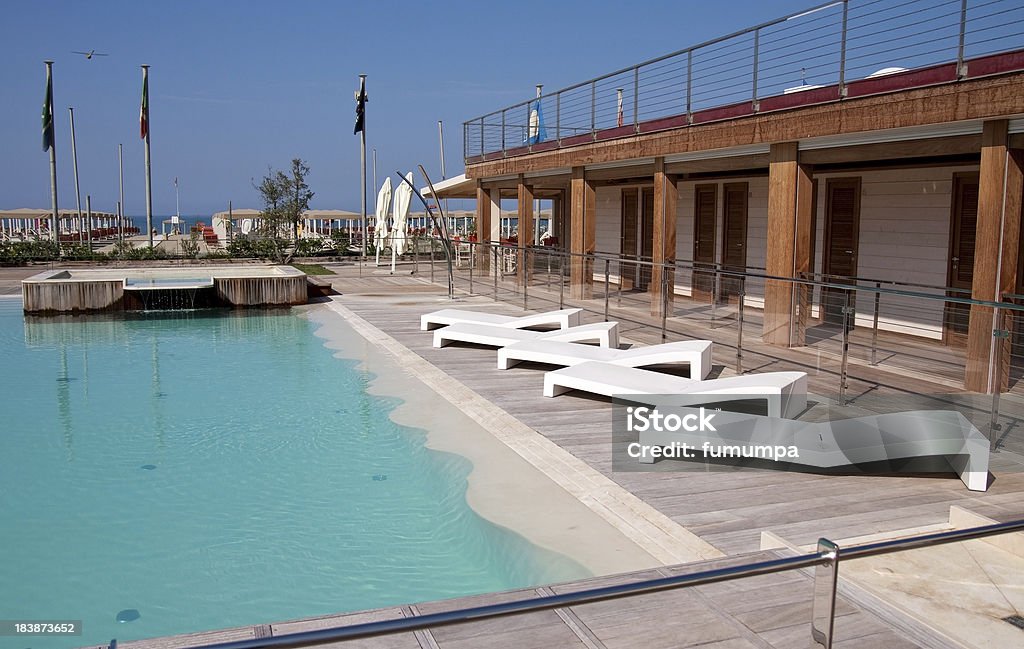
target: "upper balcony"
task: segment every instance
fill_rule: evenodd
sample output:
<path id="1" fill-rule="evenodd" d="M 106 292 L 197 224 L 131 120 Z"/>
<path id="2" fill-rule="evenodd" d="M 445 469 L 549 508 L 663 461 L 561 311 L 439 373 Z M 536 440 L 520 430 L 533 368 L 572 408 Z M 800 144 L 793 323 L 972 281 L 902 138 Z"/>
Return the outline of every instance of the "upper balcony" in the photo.
<path id="1" fill-rule="evenodd" d="M 1024 4 L 1018 0 L 840 0 L 823 4 L 506 107 L 464 123 L 464 157 L 467 165 L 775 111 L 993 75 L 1024 68 Z"/>

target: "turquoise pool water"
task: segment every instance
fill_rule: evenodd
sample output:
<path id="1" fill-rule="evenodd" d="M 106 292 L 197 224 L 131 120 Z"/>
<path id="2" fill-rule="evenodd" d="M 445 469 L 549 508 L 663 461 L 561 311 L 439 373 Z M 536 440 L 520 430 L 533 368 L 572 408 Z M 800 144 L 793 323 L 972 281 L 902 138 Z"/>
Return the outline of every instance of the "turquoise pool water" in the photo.
<path id="1" fill-rule="evenodd" d="M 469 463 L 463 458 L 426 449 L 424 432 L 393 424 L 386 415 L 398 402 L 365 394 L 368 377 L 352 361 L 336 359 L 313 334 L 314 324 L 292 313 L 192 312 L 169 317 L 24 319 L 19 300 L 0 301 L 0 619 L 81 619 L 85 634 L 76 638 L 0 638 L 0 648 L 70 647 L 294 618 L 512 588 L 583 576 L 583 568 L 566 558 L 540 549 L 477 516 L 464 502 Z M 118 623 L 119 612 L 138 610 L 138 620 Z"/>

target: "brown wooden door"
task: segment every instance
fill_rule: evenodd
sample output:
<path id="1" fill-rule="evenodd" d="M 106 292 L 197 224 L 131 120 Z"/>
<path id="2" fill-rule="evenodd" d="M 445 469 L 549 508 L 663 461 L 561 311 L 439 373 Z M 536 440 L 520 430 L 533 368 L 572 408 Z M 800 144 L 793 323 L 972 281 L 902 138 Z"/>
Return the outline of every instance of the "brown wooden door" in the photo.
<path id="1" fill-rule="evenodd" d="M 654 199 L 654 188 L 644 188 L 642 191 L 640 241 L 640 259 L 645 262 L 651 262 L 653 258 Z M 645 290 L 649 289 L 652 273 L 650 265 L 642 265 L 639 269 L 638 289 Z"/>
<path id="2" fill-rule="evenodd" d="M 622 290 L 633 290 L 637 280 L 637 265 L 629 262 L 637 260 L 638 244 L 638 229 L 639 197 L 637 189 L 633 188 L 622 189 L 621 196 L 621 236 L 620 253 L 624 261 L 619 270 Z"/>
<path id="3" fill-rule="evenodd" d="M 693 298 L 700 300 L 709 300 L 713 291 L 714 279 L 714 274 L 701 270 L 701 268 L 712 268 L 715 262 L 716 218 L 717 184 L 695 186 L 694 231 L 694 242 L 693 257 L 694 261 L 693 282 Z"/>
<path id="4" fill-rule="evenodd" d="M 826 186 L 827 195 L 826 204 L 826 225 L 824 247 L 823 271 L 826 276 L 826 281 L 833 283 L 854 283 L 847 279 L 857 276 L 857 261 L 859 234 L 860 200 L 861 187 L 860 178 L 844 178 L 842 179 L 828 179 Z M 823 291 L 823 308 L 825 321 L 842 323 L 842 312 L 848 292 L 837 289 Z M 851 292 L 849 296 L 849 306 L 854 307 L 855 295 Z M 852 315 L 849 324 L 853 325 Z"/>
<path id="5" fill-rule="evenodd" d="M 724 230 L 723 235 L 721 262 L 724 270 L 743 272 L 746 268 L 747 256 L 746 249 L 748 210 L 748 183 L 726 183 L 723 187 Z M 720 279 L 720 299 L 734 303 L 740 294 L 742 278 L 737 275 L 724 274 Z"/>
<path id="6" fill-rule="evenodd" d="M 964 289 L 964 291 L 950 291 L 951 296 L 970 297 L 973 281 L 979 188 L 979 174 L 976 172 L 954 173 L 952 195 L 950 238 L 950 254 L 947 283 L 950 288 Z M 970 310 L 968 305 L 949 303 L 946 308 L 944 318 L 945 323 L 944 332 L 946 341 L 953 344 L 965 344 Z"/>

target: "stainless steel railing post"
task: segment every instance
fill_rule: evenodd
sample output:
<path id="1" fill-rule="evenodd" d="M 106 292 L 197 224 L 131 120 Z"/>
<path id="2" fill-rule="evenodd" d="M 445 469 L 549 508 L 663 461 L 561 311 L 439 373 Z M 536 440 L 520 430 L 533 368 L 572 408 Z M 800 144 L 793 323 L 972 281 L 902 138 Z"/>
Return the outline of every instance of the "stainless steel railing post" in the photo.
<path id="1" fill-rule="evenodd" d="M 844 291 L 844 305 L 842 309 L 842 349 L 840 375 L 839 396 L 839 405 L 843 406 L 847 405 L 846 395 L 847 389 L 848 364 L 849 348 L 849 333 L 852 326 L 850 319 L 852 309 L 850 305 L 851 292 L 849 288 Z"/>
<path id="2" fill-rule="evenodd" d="M 662 263 L 661 272 L 662 297 L 661 314 L 661 341 L 664 342 L 667 340 L 667 333 L 668 297 L 668 274 L 666 265 Z"/>
<path id="3" fill-rule="evenodd" d="M 873 366 L 877 364 L 877 346 L 878 330 L 880 306 L 880 300 L 881 292 L 877 290 L 874 297 L 873 324 L 871 350 L 871 359 L 870 364 Z M 876 282 L 876 288 L 880 290 L 881 282 Z"/>
<path id="4" fill-rule="evenodd" d="M 964 62 L 965 39 L 967 16 L 968 0 L 962 0 L 959 23 L 959 35 L 957 61 L 957 77 L 960 78 L 966 76 L 967 72 Z"/>
<path id="5" fill-rule="evenodd" d="M 434 255 L 434 239 L 432 235 L 428 238 L 430 249 L 430 279 L 431 283 L 435 283 L 435 279 L 434 272 L 435 274 L 434 263 L 435 262 Z"/>
<path id="6" fill-rule="evenodd" d="M 596 139 L 597 135 L 596 130 L 596 82 L 591 82 L 591 130 L 592 138 Z"/>
<path id="7" fill-rule="evenodd" d="M 610 259 L 605 257 L 605 259 L 604 305 L 604 320 L 606 323 L 609 319 L 609 283 Z"/>
<path id="8" fill-rule="evenodd" d="M 839 79 L 838 87 L 839 91 L 839 97 L 845 97 L 847 93 L 845 83 L 845 72 L 847 49 L 847 38 L 848 32 L 847 28 L 848 20 L 848 0 L 843 0 L 842 22 L 841 33 Z"/>
<path id="9" fill-rule="evenodd" d="M 468 260 L 469 270 L 469 294 L 473 295 L 474 268 L 474 263 L 476 251 L 475 244 L 471 242 L 467 242 L 469 249 L 469 256 Z"/>
<path id="10" fill-rule="evenodd" d="M 559 309 L 564 308 L 564 294 L 565 276 L 564 271 L 566 255 L 564 251 L 560 258 L 559 267 Z"/>
<path id="11" fill-rule="evenodd" d="M 742 351 L 744 315 L 745 287 L 745 283 L 741 277 L 740 285 L 737 318 L 737 340 L 736 363 L 736 370 L 737 374 L 743 374 L 742 363 L 742 359 L 743 355 Z"/>
<path id="12" fill-rule="evenodd" d="M 496 245 L 492 243 L 491 246 L 494 256 L 494 262 L 492 267 L 493 279 L 493 285 L 494 301 L 498 302 L 498 276 L 501 271 L 500 260 L 500 244 Z"/>
<path id="13" fill-rule="evenodd" d="M 814 571 L 811 630 L 812 638 L 812 647 L 824 649 L 831 649 L 834 630 L 835 609 L 840 551 L 839 546 L 825 538 L 820 538 L 817 545 L 818 554 L 826 561 L 815 566 Z"/>
<path id="14" fill-rule="evenodd" d="M 522 247 L 522 260 L 523 296 L 523 309 L 528 311 L 528 286 L 530 277 L 530 269 L 527 262 L 530 257 L 526 247 Z"/>
<path id="15" fill-rule="evenodd" d="M 753 55 L 752 86 L 752 107 L 756 112 L 759 108 L 758 99 L 758 79 L 759 57 L 759 46 L 760 28 L 754 30 Z"/>
<path id="16" fill-rule="evenodd" d="M 1002 369 L 1001 365 L 1003 341 L 1009 339 L 1010 331 L 1002 327 L 1000 308 L 994 308 L 993 321 L 992 343 L 994 347 L 992 357 L 992 366 L 990 370 L 990 382 L 993 394 L 990 423 L 990 444 L 996 437 L 996 433 L 1002 429 L 998 421 L 1002 386 Z"/>
<path id="17" fill-rule="evenodd" d="M 716 306 L 717 296 L 719 289 L 719 274 L 717 266 L 716 267 L 713 275 L 713 279 L 710 294 L 711 324 L 713 326 L 716 319 Z"/>

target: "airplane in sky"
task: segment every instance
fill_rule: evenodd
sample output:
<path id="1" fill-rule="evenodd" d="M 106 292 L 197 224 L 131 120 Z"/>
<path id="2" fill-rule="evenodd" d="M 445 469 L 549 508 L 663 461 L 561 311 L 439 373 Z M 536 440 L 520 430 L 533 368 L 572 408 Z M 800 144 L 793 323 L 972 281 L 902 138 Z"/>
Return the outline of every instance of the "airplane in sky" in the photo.
<path id="1" fill-rule="evenodd" d="M 84 55 L 86 59 L 91 59 L 95 56 L 109 56 L 105 53 L 101 53 L 97 52 L 94 49 L 87 52 L 81 51 L 74 51 L 71 53 Z"/>

